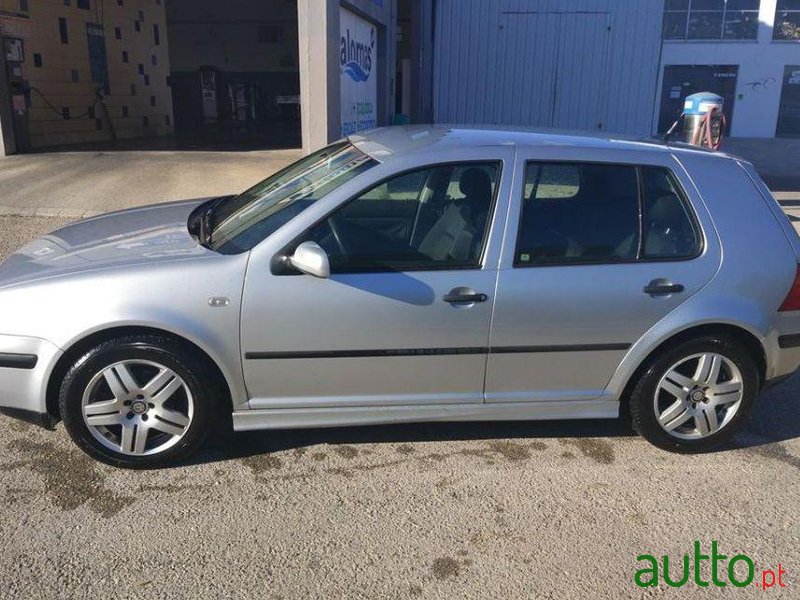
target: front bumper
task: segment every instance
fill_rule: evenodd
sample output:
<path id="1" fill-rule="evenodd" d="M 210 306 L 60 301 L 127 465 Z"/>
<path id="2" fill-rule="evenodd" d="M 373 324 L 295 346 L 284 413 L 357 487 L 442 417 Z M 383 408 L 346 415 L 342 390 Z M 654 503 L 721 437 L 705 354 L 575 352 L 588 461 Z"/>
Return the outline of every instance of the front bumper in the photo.
<path id="1" fill-rule="evenodd" d="M 53 368 L 62 352 L 57 346 L 43 339 L 18 336 L 0 335 L 0 413 L 41 425 L 52 427 L 56 420 L 48 415 L 46 396 L 48 379 Z"/>

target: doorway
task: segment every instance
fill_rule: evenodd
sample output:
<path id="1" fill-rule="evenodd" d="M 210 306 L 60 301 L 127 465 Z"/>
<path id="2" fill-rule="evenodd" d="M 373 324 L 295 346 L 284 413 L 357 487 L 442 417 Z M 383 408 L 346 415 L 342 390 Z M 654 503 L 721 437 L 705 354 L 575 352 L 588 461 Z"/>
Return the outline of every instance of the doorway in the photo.
<path id="1" fill-rule="evenodd" d="M 787 65 L 784 69 L 784 73 L 780 103 L 779 111 L 776 129 L 776 137 L 800 137 L 800 65 Z"/>

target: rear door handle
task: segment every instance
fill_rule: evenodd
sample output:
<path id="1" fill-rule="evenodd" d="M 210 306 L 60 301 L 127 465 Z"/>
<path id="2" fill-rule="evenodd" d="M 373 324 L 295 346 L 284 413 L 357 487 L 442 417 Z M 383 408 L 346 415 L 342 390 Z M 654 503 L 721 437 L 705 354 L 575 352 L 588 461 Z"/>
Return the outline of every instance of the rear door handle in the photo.
<path id="1" fill-rule="evenodd" d="M 667 295 L 684 292 L 685 287 L 681 284 L 677 284 L 673 283 L 667 279 L 659 278 L 651 281 L 648 285 L 644 287 L 644 292 L 652 296 Z"/>
<path id="2" fill-rule="evenodd" d="M 469 288 L 463 287 L 456 287 L 443 297 L 444 302 L 452 304 L 468 304 L 488 301 L 488 296 L 483 293 L 478 293 Z"/>

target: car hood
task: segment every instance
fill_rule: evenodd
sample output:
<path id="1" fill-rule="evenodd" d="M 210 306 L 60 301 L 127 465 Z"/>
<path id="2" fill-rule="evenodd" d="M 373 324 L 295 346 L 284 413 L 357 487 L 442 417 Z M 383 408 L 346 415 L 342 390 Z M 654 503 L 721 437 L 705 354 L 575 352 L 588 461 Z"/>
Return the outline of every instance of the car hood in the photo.
<path id="1" fill-rule="evenodd" d="M 5 259 L 0 266 L 0 287 L 104 268 L 139 265 L 146 263 L 191 259 L 216 254 L 197 243 L 188 230 L 187 224 L 190 213 L 205 200 L 191 200 L 142 207 L 106 214 L 76 222 L 29 243 Z"/>

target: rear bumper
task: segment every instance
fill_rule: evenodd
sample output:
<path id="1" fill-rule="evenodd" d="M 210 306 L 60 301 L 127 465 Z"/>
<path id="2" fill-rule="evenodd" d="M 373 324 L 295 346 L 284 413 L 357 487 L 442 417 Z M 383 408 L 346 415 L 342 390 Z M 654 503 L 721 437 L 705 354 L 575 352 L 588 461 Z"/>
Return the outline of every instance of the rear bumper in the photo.
<path id="1" fill-rule="evenodd" d="M 48 420 L 46 396 L 47 384 L 54 365 L 63 352 L 57 346 L 43 339 L 18 336 L 0 335 L 0 413 L 47 426 L 53 419 Z"/>

